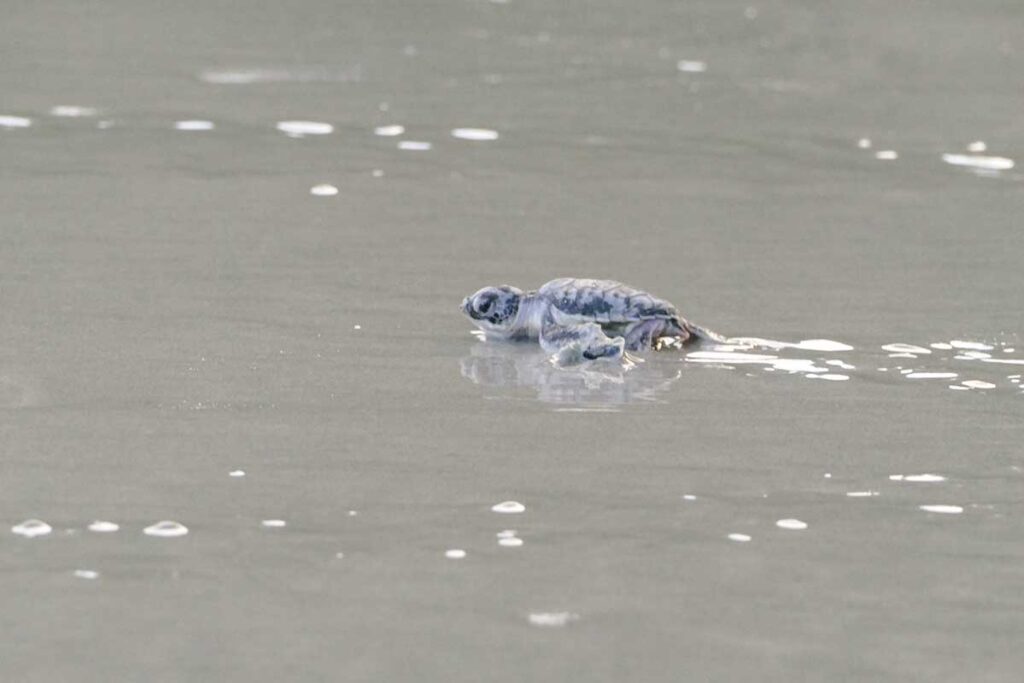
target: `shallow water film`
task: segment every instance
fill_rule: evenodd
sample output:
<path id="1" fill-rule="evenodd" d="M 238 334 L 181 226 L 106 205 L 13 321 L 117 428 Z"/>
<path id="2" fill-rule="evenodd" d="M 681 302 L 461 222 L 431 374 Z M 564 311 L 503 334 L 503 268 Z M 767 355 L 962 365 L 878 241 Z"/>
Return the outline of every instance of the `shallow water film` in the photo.
<path id="1" fill-rule="evenodd" d="M 1024 666 L 1024 361 L 1022 196 L 1024 9 L 1012 3 L 446 0 L 427 2 L 11 2 L 0 8 L 0 608 L 2 681 L 1018 681 Z M 529 290 L 559 276 L 613 278 L 660 295 L 729 341 L 557 368 L 536 346 L 483 343 L 458 305 L 481 286 L 506 282 Z"/>

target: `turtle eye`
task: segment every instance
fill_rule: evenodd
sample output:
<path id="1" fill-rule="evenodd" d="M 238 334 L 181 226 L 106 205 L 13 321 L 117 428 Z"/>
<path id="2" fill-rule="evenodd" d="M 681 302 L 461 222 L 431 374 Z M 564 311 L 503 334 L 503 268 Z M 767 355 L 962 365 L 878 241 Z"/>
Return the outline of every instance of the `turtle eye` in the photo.
<path id="1" fill-rule="evenodd" d="M 479 306 L 479 311 L 482 313 L 487 313 L 490 309 L 492 302 L 490 299 Z"/>

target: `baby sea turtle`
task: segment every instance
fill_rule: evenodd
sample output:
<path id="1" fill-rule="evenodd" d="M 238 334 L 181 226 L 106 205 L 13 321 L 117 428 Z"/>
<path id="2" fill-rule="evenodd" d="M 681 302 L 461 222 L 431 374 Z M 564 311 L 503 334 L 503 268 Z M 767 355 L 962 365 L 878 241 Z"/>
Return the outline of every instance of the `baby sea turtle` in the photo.
<path id="1" fill-rule="evenodd" d="M 510 340 L 538 340 L 547 353 L 556 354 L 561 362 L 621 357 L 624 350 L 639 351 L 698 340 L 725 341 L 720 335 L 686 321 L 671 303 L 618 282 L 607 280 L 560 278 L 548 282 L 537 291 L 526 292 L 508 285 L 485 287 L 463 300 L 461 309 L 489 339 Z"/>

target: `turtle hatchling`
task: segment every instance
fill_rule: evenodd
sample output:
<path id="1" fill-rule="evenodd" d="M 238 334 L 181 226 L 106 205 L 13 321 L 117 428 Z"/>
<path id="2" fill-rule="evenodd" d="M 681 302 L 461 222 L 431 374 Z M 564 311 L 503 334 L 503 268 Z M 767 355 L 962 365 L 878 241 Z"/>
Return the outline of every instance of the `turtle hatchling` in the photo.
<path id="1" fill-rule="evenodd" d="M 484 334 L 487 340 L 536 341 L 562 364 L 605 358 L 618 359 L 627 351 L 640 351 L 680 345 L 698 340 L 725 341 L 722 336 L 689 322 L 680 315 L 674 305 L 662 299 L 615 281 L 590 279 L 560 278 L 544 284 L 539 290 L 526 292 L 508 285 L 486 287 L 463 299 L 461 309 Z"/>

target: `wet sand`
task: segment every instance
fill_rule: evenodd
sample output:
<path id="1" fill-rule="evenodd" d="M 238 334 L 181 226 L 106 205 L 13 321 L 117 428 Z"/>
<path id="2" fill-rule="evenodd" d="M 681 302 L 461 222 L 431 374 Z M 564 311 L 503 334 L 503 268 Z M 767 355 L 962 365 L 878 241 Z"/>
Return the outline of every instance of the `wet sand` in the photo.
<path id="1" fill-rule="evenodd" d="M 345 5 L 311 0 L 293 4 L 147 3 L 13 3 L 0 23 L 0 273 L 0 425 L 5 441 L 0 487 L 0 679 L 16 681 L 341 680 L 348 681 L 1017 680 L 1024 665 L 1020 488 L 1024 480 L 1021 170 L 1005 163 L 1024 157 L 1019 12 L 1007 6 L 770 3 L 453 2 Z M 553 368 L 537 350 L 480 343 L 457 309 L 462 297 L 488 283 L 533 287 L 563 275 L 617 278 L 674 301 L 690 319 L 729 335 L 821 345 L 700 348 L 649 356 L 636 367 Z M 184 536 L 143 533 L 162 519 L 184 525 Z M 522 503 L 523 512 L 494 512 L 503 501 Z M 117 523 L 118 531 L 90 531 L 95 520 Z"/>

